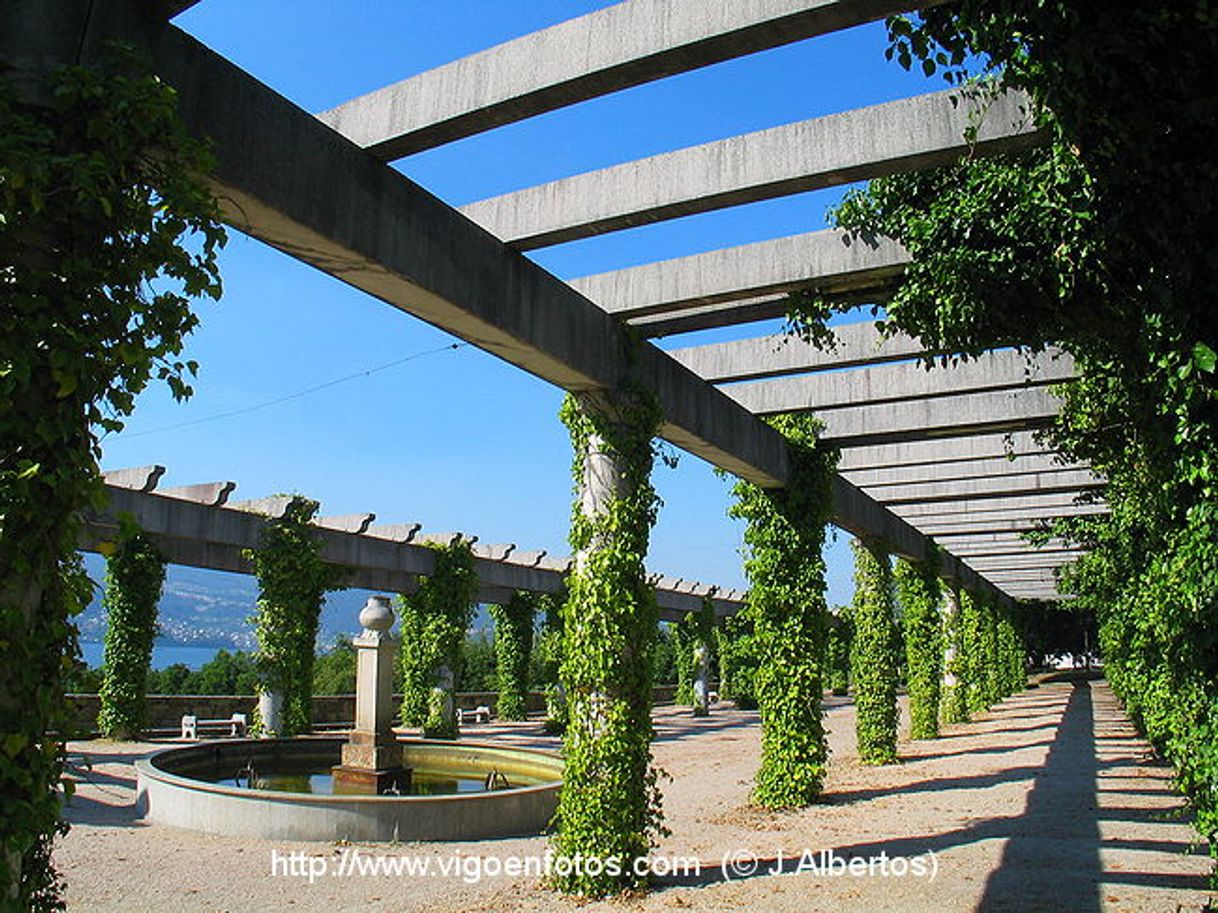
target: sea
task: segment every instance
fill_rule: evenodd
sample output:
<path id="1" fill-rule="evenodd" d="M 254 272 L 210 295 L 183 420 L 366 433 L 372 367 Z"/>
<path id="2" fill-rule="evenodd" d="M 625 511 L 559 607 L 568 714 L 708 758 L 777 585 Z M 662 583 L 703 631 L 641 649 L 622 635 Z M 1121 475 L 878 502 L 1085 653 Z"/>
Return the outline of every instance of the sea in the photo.
<path id="1" fill-rule="evenodd" d="M 151 664 L 154 669 L 161 669 L 180 663 L 193 670 L 197 670 L 212 659 L 221 648 L 214 646 L 180 645 L 168 644 L 162 645 L 154 644 Z M 102 666 L 103 654 L 103 645 L 100 641 L 81 641 L 80 645 L 84 662 L 90 667 L 96 668 Z"/>

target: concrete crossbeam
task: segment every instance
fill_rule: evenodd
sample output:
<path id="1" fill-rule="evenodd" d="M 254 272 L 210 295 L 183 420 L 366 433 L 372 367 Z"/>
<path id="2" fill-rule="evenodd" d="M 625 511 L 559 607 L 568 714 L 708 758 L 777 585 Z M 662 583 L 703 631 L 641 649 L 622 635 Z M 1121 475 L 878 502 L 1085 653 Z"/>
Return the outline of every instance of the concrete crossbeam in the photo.
<path id="1" fill-rule="evenodd" d="M 1068 355 L 1051 353 L 1029 355 L 1016 351 L 994 351 L 957 365 L 927 367 L 919 363 L 890 364 L 725 385 L 721 389 L 755 413 L 768 414 L 811 409 L 826 418 L 829 410 L 877 404 L 919 401 L 943 396 L 1011 390 L 1024 390 L 1070 380 L 1076 376 L 1072 360 Z"/>
<path id="2" fill-rule="evenodd" d="M 1084 464 L 1060 462 L 1055 455 L 1025 455 L 1010 459 L 999 457 L 966 462 L 955 461 L 938 464 L 926 464 L 904 467 L 890 467 L 870 470 L 850 471 L 843 473 L 852 484 L 877 494 L 887 487 L 923 482 L 992 478 L 1035 472 L 1056 472 L 1087 469 Z"/>
<path id="3" fill-rule="evenodd" d="M 204 483 L 162 489 L 158 489 L 158 493 L 166 496 L 213 505 L 222 505 L 226 503 L 231 494 L 236 488 L 236 483 L 231 481 Z"/>
<path id="4" fill-rule="evenodd" d="M 826 294 L 856 293 L 888 286 L 908 262 L 908 255 L 898 243 L 882 237 L 869 243 L 838 230 L 825 230 L 713 251 L 570 280 L 571 286 L 614 316 L 630 319 L 671 313 L 712 304 L 776 296 L 812 286 Z M 674 356 L 701 376 L 714 381 L 737 378 L 712 376 L 685 358 Z M 756 341 L 765 349 L 779 348 L 768 339 Z M 778 336 L 779 343 L 789 337 Z"/>
<path id="5" fill-rule="evenodd" d="M 113 539 L 122 515 L 131 515 L 161 550 L 170 563 L 240 573 L 252 572 L 245 553 L 259 544 L 269 516 L 252 510 L 210 505 L 107 484 L 108 507 L 105 511 L 87 516 L 80 544 L 84 550 L 96 551 L 100 543 Z M 414 592 L 419 577 L 435 573 L 435 550 L 424 545 L 342 529 L 313 524 L 323 560 L 352 569 L 347 585 L 388 592 Z M 555 567 L 534 567 L 476 554 L 474 566 L 480 586 L 479 600 L 491 601 L 513 591 L 557 592 L 565 585 L 564 576 L 571 559 L 556 560 Z M 701 607 L 703 597 L 687 591 L 657 590 L 662 617 L 678 618 Z M 743 594 L 720 590 L 711 597 L 718 614 L 731 614 L 742 606 Z M 397 527 L 397 535 L 418 525 L 410 524 Z"/>
<path id="6" fill-rule="evenodd" d="M 1037 472 L 990 478 L 915 483 L 902 486 L 886 486 L 869 490 L 871 495 L 885 505 L 924 503 L 970 499 L 982 501 L 987 498 L 1009 497 L 1018 494 L 1080 492 L 1104 487 L 1105 481 L 1088 470 L 1062 470 L 1050 472 Z"/>
<path id="7" fill-rule="evenodd" d="M 1063 508 L 1068 516 L 1070 508 L 1081 505 L 1104 505 L 1102 500 L 1093 502 L 1089 500 L 1079 501 L 1079 496 L 1073 492 L 1047 494 L 1034 493 L 998 498 L 984 498 L 922 504 L 910 504 L 892 505 L 889 509 L 912 522 L 918 522 L 922 518 L 974 513 L 981 511 L 1025 511 L 1031 514 L 1040 514 L 1056 517 Z M 1089 499 L 1099 493 L 1089 492 L 1084 496 Z"/>
<path id="8" fill-rule="evenodd" d="M 978 556 L 970 557 L 966 563 L 982 574 L 997 570 L 1037 568 L 1055 568 L 1064 566 L 1073 562 L 1076 556 L 1065 555 L 1060 552 L 1046 555 L 997 556 Z"/>
<path id="9" fill-rule="evenodd" d="M 160 465 L 149 465 L 151 466 L 124 468 L 105 471 L 102 474 L 105 484 L 145 492 L 154 491 L 167 468 Z"/>
<path id="10" fill-rule="evenodd" d="M 969 512 L 931 513 L 905 518 L 921 530 L 932 529 L 937 526 L 985 523 L 994 520 L 1024 520 L 1033 522 L 1055 518 L 1079 516 L 1092 516 L 1108 513 L 1107 505 L 1098 504 L 1078 504 L 1051 508 L 1033 508 L 982 510 Z M 984 498 L 978 502 L 984 504 Z"/>
<path id="11" fill-rule="evenodd" d="M 940 438 L 984 435 L 1046 426 L 1052 422 L 1059 408 L 1058 400 L 1041 387 L 1027 390 L 985 392 L 902 402 L 833 409 L 819 414 L 825 426 L 821 437 L 839 447 L 847 447 L 935 440 Z M 758 404 L 760 414 L 777 414 L 793 411 L 815 411 L 815 405 L 792 397 L 788 402 L 773 400 Z"/>
<path id="12" fill-rule="evenodd" d="M 951 90 L 876 105 L 730 138 L 555 181 L 470 204 L 461 211 L 497 237 L 519 249 L 531 249 L 717 209 L 902 172 L 948 164 L 966 153 L 1002 152 L 1030 146 L 1039 140 L 1028 115 L 1026 96 L 1010 92 L 984 106 Z M 976 143 L 971 145 L 963 138 L 970 128 L 976 127 Z"/>
<path id="13" fill-rule="evenodd" d="M 339 530 L 354 533 L 363 533 L 369 528 L 376 515 L 372 513 L 353 514 L 317 517 L 314 524 L 329 529 Z"/>
<path id="14" fill-rule="evenodd" d="M 968 461 L 1016 455 L 1044 454 L 1053 452 L 1049 446 L 1037 442 L 1031 431 L 1018 431 L 1010 434 L 994 434 L 880 445 L 865 445 L 844 449 L 839 462 L 839 471 L 846 472 L 887 467 L 898 467 Z"/>
<path id="15" fill-rule="evenodd" d="M 770 295 L 736 301 L 690 307 L 679 311 L 648 316 L 630 318 L 628 322 L 637 334 L 645 338 L 656 338 L 697 331 L 785 317 L 789 309 L 788 296 L 784 294 L 779 296 Z M 886 296 L 876 293 L 870 303 L 886 300 Z"/>
<path id="16" fill-rule="evenodd" d="M 909 4 L 868 0 L 738 0 L 732 3 L 670 2 L 666 0 L 631 0 L 534 32 L 371 92 L 319 115 L 322 120 L 383 159 L 397 158 L 566 106 L 711 64 L 872 21 L 909 8 Z"/>

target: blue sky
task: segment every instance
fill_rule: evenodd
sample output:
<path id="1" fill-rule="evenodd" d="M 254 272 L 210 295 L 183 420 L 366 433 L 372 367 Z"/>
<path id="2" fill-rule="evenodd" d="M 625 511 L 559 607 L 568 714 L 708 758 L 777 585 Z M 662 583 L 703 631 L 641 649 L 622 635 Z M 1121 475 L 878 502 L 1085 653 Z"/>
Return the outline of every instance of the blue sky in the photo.
<path id="1" fill-rule="evenodd" d="M 186 353 L 202 365 L 193 399 L 178 405 L 160 388 L 144 394 L 126 431 L 104 440 L 104 468 L 161 463 L 168 467 L 163 486 L 230 478 L 239 483 L 235 499 L 295 490 L 321 500 L 324 513 L 375 511 L 383 522 L 419 521 L 431 532 L 463 530 L 488 541 L 565 553 L 570 497 L 570 447 L 556 415 L 562 392 L 471 346 L 438 352 L 452 337 L 234 231 L 221 260 L 226 293 L 220 304 L 200 303 L 201 324 Z M 884 28 L 877 24 L 754 55 L 589 102 L 405 159 L 399 170 L 454 205 L 645 155 L 940 88 L 884 60 Z M 452 0 L 421 2 L 296 2 L 287 7 L 243 0 L 206 0 L 176 20 L 179 25 L 307 110 L 316 111 L 477 50 L 610 4 L 603 2 Z M 829 190 L 698 216 L 538 251 L 530 256 L 557 275 L 566 278 L 820 228 L 841 190 Z M 648 562 L 654 571 L 726 586 L 742 586 L 739 525 L 727 519 L 728 484 L 697 458 L 684 453 L 676 470 L 657 465 L 654 479 L 664 502 Z M 852 592 L 849 548 L 844 534 L 828 545 L 830 602 L 847 602 Z M 202 421 L 354 374 L 362 376 L 302 397 L 239 416 Z M 757 327 L 673 337 L 662 346 L 687 345 L 756 332 Z M 366 372 L 424 351 L 433 353 L 365 376 Z"/>

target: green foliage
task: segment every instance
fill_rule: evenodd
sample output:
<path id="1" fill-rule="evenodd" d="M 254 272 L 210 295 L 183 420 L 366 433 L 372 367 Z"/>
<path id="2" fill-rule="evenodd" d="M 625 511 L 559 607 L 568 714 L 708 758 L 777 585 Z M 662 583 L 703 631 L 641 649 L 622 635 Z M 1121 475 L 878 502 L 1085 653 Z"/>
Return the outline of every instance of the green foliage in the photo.
<path id="1" fill-rule="evenodd" d="M 903 610 L 904 631 L 910 716 L 910 737 L 914 739 L 931 739 L 938 737 L 944 648 L 943 621 L 940 611 L 942 595 L 936 560 L 916 563 L 898 558 L 894 572 L 898 601 Z"/>
<path id="2" fill-rule="evenodd" d="M 851 656 L 856 712 L 856 737 L 860 761 L 869 764 L 896 763 L 899 714 L 897 695 L 899 659 L 901 644 L 894 613 L 894 584 L 889 557 L 879 546 L 852 540 L 855 563 L 855 589 L 852 617 L 854 627 Z"/>
<path id="3" fill-rule="evenodd" d="M 840 605 L 832 614 L 827 638 L 826 663 L 830 689 L 835 696 L 844 696 L 848 693 L 850 678 L 850 653 L 853 636 L 853 625 L 850 607 Z"/>
<path id="4" fill-rule="evenodd" d="M 987 710 L 991 703 L 990 696 L 986 630 L 988 626 L 987 602 L 976 594 L 962 590 L 960 594 L 960 622 L 962 634 L 962 649 L 966 707 L 970 715 Z"/>
<path id="5" fill-rule="evenodd" d="M 454 684 L 455 689 L 459 691 L 496 691 L 499 687 L 499 679 L 496 656 L 497 637 L 485 631 L 467 632 L 461 645 Z"/>
<path id="6" fill-rule="evenodd" d="M 810 415 L 780 416 L 771 422 L 788 440 L 791 469 L 786 488 L 766 491 L 741 480 L 734 488 L 735 501 L 728 514 L 747 521 L 745 571 L 751 585 L 746 612 L 753 627 L 752 644 L 759 662 L 753 679 L 763 727 L 762 756 L 752 800 L 765 807 L 786 808 L 804 806 L 818 797 L 823 787 L 828 753 L 822 718 L 822 708 L 827 611 L 822 550 L 831 507 L 831 484 L 838 453 L 817 441 L 818 425 Z M 738 688 L 738 672 L 731 671 L 731 688 Z"/>
<path id="7" fill-rule="evenodd" d="M 57 908 L 58 880 L 50 864 L 50 843 L 61 830 L 57 789 L 62 770 L 61 748 L 45 733 L 70 731 L 70 716 L 63 698 L 63 677 L 78 649 L 71 618 L 87 605 L 91 588 L 75 554 L 80 510 L 100 505 L 103 490 L 97 465 L 99 434 L 120 429 L 137 396 L 154 377 L 163 380 L 179 399 L 190 392 L 184 379 L 195 366 L 175 360 L 195 323 L 190 298 L 221 294 L 215 255 L 224 238 L 214 201 L 200 176 L 211 166 L 203 147 L 187 135 L 177 116 L 174 92 L 129 55 L 115 52 L 98 71 L 73 66 L 50 75 L 43 107 L 19 104 L 7 79 L 0 81 L 0 303 L 0 631 L 0 857 L 0 897 L 15 887 L 22 909 Z"/>
<path id="8" fill-rule="evenodd" d="M 675 703 L 681 705 L 692 705 L 694 699 L 693 690 L 693 645 L 692 632 L 681 623 L 671 623 L 667 628 L 671 649 L 676 682 L 676 688 L 674 698 Z"/>
<path id="9" fill-rule="evenodd" d="M 945 683 L 941 700 L 941 710 L 942 722 L 950 724 L 968 722 L 970 718 L 969 709 L 969 665 L 966 652 L 966 621 L 963 611 L 963 604 L 967 596 L 953 586 L 947 593 L 947 604 L 944 620 L 943 636 L 945 645 L 944 658 Z"/>
<path id="10" fill-rule="evenodd" d="M 748 612 L 740 612 L 725 619 L 722 625 L 716 628 L 716 645 L 719 661 L 720 697 L 734 701 L 740 709 L 756 709 L 758 705 L 755 684 L 757 671 L 761 663 L 760 646 L 755 634 L 752 620 Z"/>
<path id="11" fill-rule="evenodd" d="M 462 645 L 472 620 L 479 587 L 472 551 L 468 543 L 459 540 L 447 546 L 431 544 L 436 556 L 432 575 L 420 579 L 419 587 L 414 594 L 399 596 L 397 603 L 402 641 L 400 656 L 403 696 L 401 715 L 403 725 L 421 727 L 428 738 L 456 738 L 458 731 L 455 715 L 447 713 L 447 696 L 434 694 L 438 674 L 444 666 L 455 676 L 459 667 Z"/>
<path id="12" fill-rule="evenodd" d="M 313 671 L 320 613 L 326 591 L 339 587 L 344 571 L 326 563 L 320 556 L 320 544 L 310 523 L 319 508 L 318 502 L 294 495 L 281 517 L 266 521 L 259 546 L 244 553 L 252 564 L 259 588 L 256 612 L 252 619 L 259 646 L 256 659 L 260 677 L 259 692 L 283 695 L 282 718 L 276 736 L 295 736 L 311 730 Z M 271 721 L 255 719 L 256 728 L 266 732 Z"/>
<path id="13" fill-rule="evenodd" d="M 353 694 L 355 690 L 357 655 L 352 640 L 348 635 L 340 634 L 331 648 L 318 654 L 315 658 L 313 672 L 313 695 L 342 695 Z M 231 693 L 245 693 L 238 691 Z"/>
<path id="14" fill-rule="evenodd" d="M 654 395 L 626 388 L 600 402 L 568 395 L 559 414 L 572 438 L 575 494 L 569 541 L 577 559 L 568 579 L 569 596 L 563 608 L 564 639 L 561 672 L 568 717 L 564 742 L 565 774 L 555 821 L 554 850 L 560 859 L 595 858 L 612 866 L 599 871 L 575 867 L 554 879 L 561 890 L 597 897 L 639 885 L 645 880 L 634 869 L 634 862 L 647 854 L 662 830 L 658 774 L 652 764 L 651 692 L 657 619 L 654 591 L 645 578 L 644 558 L 660 502 L 650 482 L 654 435 L 662 417 Z"/>
<path id="15" fill-rule="evenodd" d="M 536 600 L 534 595 L 518 590 L 506 606 L 492 605 L 490 611 L 495 622 L 495 650 L 498 690 L 497 714 L 504 720 L 526 720 L 526 693 L 529 687 L 528 676 L 530 655 L 532 648 Z"/>
<path id="16" fill-rule="evenodd" d="M 125 524 L 107 559 L 106 589 L 102 600 L 107 622 L 104 638 L 104 679 L 99 693 L 100 703 L 98 726 L 105 738 L 130 739 L 138 736 L 147 721 L 146 688 L 157 624 L 157 610 L 165 575 L 165 559 L 152 543 L 136 528 Z"/>
<path id="17" fill-rule="evenodd" d="M 565 603 L 567 596 L 565 589 L 559 593 L 538 594 L 537 599 L 537 610 L 542 619 L 535 654 L 538 660 L 537 673 L 532 680 L 544 688 L 546 710 L 545 731 L 550 734 L 561 734 L 566 730 L 567 708 L 565 694 L 559 681 L 559 670 L 561 666 L 564 640 L 563 633 L 562 607 Z"/>
<path id="18" fill-rule="evenodd" d="M 1097 617 L 1106 673 L 1134 719 L 1176 768 L 1202 835 L 1212 843 L 1218 824 L 1218 675 L 1214 632 L 1218 629 L 1218 344 L 1218 265 L 1211 239 L 1218 216 L 1218 123 L 1213 115 L 1213 62 L 1218 56 L 1218 22 L 1213 3 L 1087 4 L 1009 0 L 962 0 L 889 21 L 892 55 L 905 65 L 945 71 L 954 84 L 976 74 L 1031 93 L 1045 142 L 1037 149 L 999 157 L 968 156 L 940 171 L 884 178 L 848 200 L 835 216 L 838 224 L 859 234 L 894 237 L 914 259 L 886 306 L 886 324 L 917 336 L 931 349 L 974 353 L 994 345 L 1059 346 L 1071 354 L 1080 379 L 1063 389 L 1064 406 L 1047 440 L 1068 459 L 1086 461 L 1107 479 L 1108 515 L 1060 521 L 1054 532 L 1090 550 L 1063 582 L 1079 609 Z M 813 299 L 795 319 L 819 326 L 829 303 Z M 988 685 L 969 701 L 980 707 L 997 693 Z"/>

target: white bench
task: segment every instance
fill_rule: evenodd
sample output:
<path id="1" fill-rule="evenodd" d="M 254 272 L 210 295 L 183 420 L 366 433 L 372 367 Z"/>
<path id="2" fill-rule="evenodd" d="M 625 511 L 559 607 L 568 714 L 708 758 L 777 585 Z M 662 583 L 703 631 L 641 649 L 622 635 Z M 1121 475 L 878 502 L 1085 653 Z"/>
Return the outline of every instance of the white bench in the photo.
<path id="1" fill-rule="evenodd" d="M 489 723 L 491 718 L 491 711 L 489 706 L 481 705 L 471 710 L 467 710 L 457 709 L 457 715 L 458 723 L 463 724 L 467 722 L 480 723 Z"/>
<path id="2" fill-rule="evenodd" d="M 228 737 L 238 737 L 246 735 L 248 726 L 247 715 L 243 713 L 234 713 L 229 719 L 200 719 L 194 715 L 183 715 L 181 722 L 181 739 L 199 740 L 201 731 L 216 731 L 223 735 L 226 728 Z"/>

